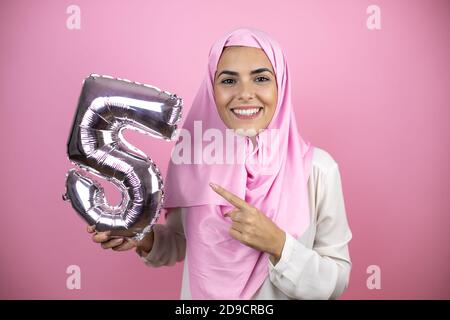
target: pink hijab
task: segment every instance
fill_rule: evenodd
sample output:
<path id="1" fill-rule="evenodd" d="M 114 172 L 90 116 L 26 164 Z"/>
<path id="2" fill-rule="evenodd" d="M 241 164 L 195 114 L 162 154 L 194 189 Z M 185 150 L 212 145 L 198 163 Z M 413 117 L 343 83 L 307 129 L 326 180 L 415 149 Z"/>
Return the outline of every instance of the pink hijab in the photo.
<path id="1" fill-rule="evenodd" d="M 175 164 L 172 157 L 165 182 L 165 197 L 164 208 L 183 207 L 185 211 L 185 230 L 190 288 L 192 299 L 251 299 L 268 276 L 268 254 L 246 246 L 228 234 L 232 221 L 223 215 L 232 210 L 233 206 L 213 191 L 209 185 L 209 181 L 218 184 L 257 208 L 273 221 L 278 227 L 297 238 L 306 230 L 310 222 L 307 183 L 310 171 L 313 148 L 310 143 L 306 143 L 298 133 L 291 97 L 290 79 L 286 59 L 279 45 L 264 32 L 250 28 L 239 28 L 220 38 L 211 47 L 207 72 L 184 123 L 184 130 L 189 131 L 192 147 L 192 157 L 201 156 L 205 146 L 210 145 L 211 141 L 194 142 L 195 130 L 194 121 L 201 121 L 202 133 L 209 129 L 219 130 L 224 138 L 226 127 L 218 115 L 214 100 L 213 83 L 218 62 L 224 46 L 244 46 L 262 48 L 271 62 L 276 75 L 278 90 L 278 99 L 275 114 L 267 129 L 277 129 L 279 139 L 270 139 L 270 135 L 258 134 L 255 148 L 248 137 L 244 137 L 244 146 L 245 160 L 233 164 L 223 163 L 205 164 L 207 163 Z M 266 154 L 273 154 L 262 161 L 261 158 Z M 189 137 L 178 140 L 177 144 Z"/>

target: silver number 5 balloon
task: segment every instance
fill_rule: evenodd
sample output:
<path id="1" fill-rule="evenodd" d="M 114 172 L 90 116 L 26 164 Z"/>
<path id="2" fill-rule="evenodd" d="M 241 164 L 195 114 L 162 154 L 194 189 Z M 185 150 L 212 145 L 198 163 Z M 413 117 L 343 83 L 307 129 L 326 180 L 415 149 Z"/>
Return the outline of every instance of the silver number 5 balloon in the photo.
<path id="1" fill-rule="evenodd" d="M 117 78 L 92 74 L 83 81 L 83 85 L 67 146 L 68 157 L 77 166 L 97 176 L 104 178 L 113 183 L 122 191 L 122 202 L 116 206 L 109 205 L 104 194 L 104 190 L 98 182 L 92 179 L 81 170 L 70 169 L 66 176 L 66 191 L 62 199 L 71 202 L 72 206 L 89 225 L 96 225 L 96 230 L 101 231 L 110 230 L 112 235 L 130 237 L 140 240 L 148 232 L 158 219 L 164 198 L 163 183 L 159 170 L 151 159 L 124 139 L 122 131 L 127 128 L 139 131 L 160 139 L 171 140 L 175 137 L 177 124 L 181 118 L 183 100 L 175 95 L 152 86 Z"/>

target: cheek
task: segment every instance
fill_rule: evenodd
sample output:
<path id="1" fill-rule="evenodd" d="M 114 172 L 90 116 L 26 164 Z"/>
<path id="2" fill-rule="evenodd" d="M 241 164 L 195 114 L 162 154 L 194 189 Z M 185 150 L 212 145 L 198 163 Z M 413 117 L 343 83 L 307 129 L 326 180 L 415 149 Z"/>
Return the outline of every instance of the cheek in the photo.
<path id="1" fill-rule="evenodd" d="M 230 97 L 230 93 L 225 90 L 217 89 L 216 89 L 214 94 L 216 95 L 214 96 L 216 104 L 219 109 L 220 110 L 226 108 L 227 104 L 229 103 Z"/>
<path id="2" fill-rule="evenodd" d="M 271 88 L 263 91 L 260 96 L 263 103 L 272 111 L 276 108 L 277 100 L 277 92 L 276 88 Z"/>

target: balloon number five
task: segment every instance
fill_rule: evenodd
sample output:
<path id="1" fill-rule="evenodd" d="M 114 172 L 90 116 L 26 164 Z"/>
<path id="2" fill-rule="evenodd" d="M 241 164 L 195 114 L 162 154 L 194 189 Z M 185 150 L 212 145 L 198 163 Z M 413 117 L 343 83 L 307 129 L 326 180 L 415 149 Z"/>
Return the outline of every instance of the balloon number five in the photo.
<path id="1" fill-rule="evenodd" d="M 113 235 L 131 237 L 139 240 L 148 232 L 158 219 L 164 198 L 162 177 L 159 170 L 152 160 L 125 140 L 122 133 L 124 129 L 133 129 L 160 139 L 173 140 L 175 136 L 177 125 L 181 118 L 183 100 L 175 95 L 152 86 L 117 78 L 92 74 L 83 81 L 83 85 L 67 146 L 68 159 L 80 168 L 113 183 L 122 191 L 122 202 L 116 206 L 109 205 L 104 194 L 104 190 L 98 182 L 90 178 L 82 170 L 70 169 L 66 175 L 66 191 L 62 199 L 71 202 L 72 206 L 89 225 L 96 225 L 96 230 L 101 231 L 111 230 Z"/>

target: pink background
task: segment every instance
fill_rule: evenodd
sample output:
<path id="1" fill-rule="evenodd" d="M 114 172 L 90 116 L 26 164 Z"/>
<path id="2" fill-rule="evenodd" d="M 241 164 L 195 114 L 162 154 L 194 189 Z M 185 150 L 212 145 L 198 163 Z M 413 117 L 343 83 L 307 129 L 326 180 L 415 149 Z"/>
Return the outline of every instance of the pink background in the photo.
<path id="1" fill-rule="evenodd" d="M 124 253 L 105 251 L 92 242 L 85 230 L 85 225 L 68 203 L 61 201 L 66 170 L 73 167 L 66 157 L 66 143 L 83 78 L 91 73 L 106 74 L 154 85 L 183 97 L 187 112 L 205 71 L 209 47 L 217 37 L 235 27 L 250 26 L 265 30 L 281 43 L 288 57 L 298 122 L 303 136 L 332 155 L 340 167 L 349 222 L 354 236 L 349 248 L 353 263 L 350 285 L 342 299 L 450 298 L 449 245 L 450 200 L 447 183 L 450 173 L 449 131 L 450 5 L 449 1 L 233 1 L 79 1 L 2 1 L 0 25 L 0 95 L 1 135 L 0 182 L 2 208 L 0 228 L 0 298 L 62 298 L 66 299 L 95 298 L 178 299 L 180 290 L 183 264 L 155 269 L 146 267 L 133 251 Z M 131 141 L 153 158 L 165 174 L 172 144 L 134 133 L 128 135 Z M 366 9 L 371 3 L 381 7 L 381 30 L 370 31 L 366 26 Z M 81 268 L 81 290 L 66 289 L 66 268 L 73 263 Z M 81 8 L 81 30 L 66 29 L 67 8 L 72 3 Z M 367 269 L 371 264 L 381 267 L 381 290 L 369 290 L 366 285 Z"/>

